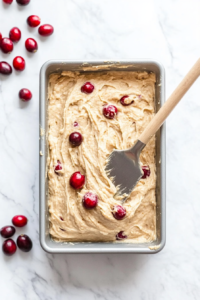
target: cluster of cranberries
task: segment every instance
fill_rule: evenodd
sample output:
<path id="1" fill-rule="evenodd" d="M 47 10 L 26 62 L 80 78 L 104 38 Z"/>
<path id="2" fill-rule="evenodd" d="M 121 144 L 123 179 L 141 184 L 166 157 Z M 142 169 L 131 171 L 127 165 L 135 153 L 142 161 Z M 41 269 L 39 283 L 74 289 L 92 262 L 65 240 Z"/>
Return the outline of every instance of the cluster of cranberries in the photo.
<path id="1" fill-rule="evenodd" d="M 32 242 L 28 235 L 23 234 L 19 235 L 17 239 L 17 247 L 15 241 L 12 239 L 11 238 L 15 233 L 15 227 L 23 227 L 27 224 L 28 220 L 25 216 L 21 215 L 17 215 L 12 218 L 12 222 L 14 226 L 9 225 L 2 228 L 1 227 L 0 233 L 3 238 L 6 238 L 2 246 L 3 253 L 9 256 L 13 255 L 16 251 L 18 245 L 18 248 L 24 252 L 29 252 L 32 248 Z"/>
<path id="2" fill-rule="evenodd" d="M 29 4 L 31 0 L 16 0 L 16 2 L 20 5 L 24 6 Z M 13 0 L 3 0 L 4 3 L 8 4 L 12 4 Z"/>
<path id="3" fill-rule="evenodd" d="M 82 203 L 85 209 L 92 209 L 96 207 L 98 203 L 98 196 L 94 193 L 89 191 L 82 197 Z M 83 175 L 78 171 L 71 175 L 69 182 L 70 182 L 71 187 L 77 190 L 81 189 L 85 183 L 85 175 Z M 104 106 L 102 111 L 104 116 L 109 119 L 113 119 L 117 114 L 118 111 L 116 106 L 109 104 Z M 119 205 L 114 205 L 112 213 L 116 220 L 123 220 L 126 215 L 126 210 L 123 206 Z M 69 136 L 69 141 L 71 145 L 75 147 L 81 145 L 83 138 L 80 132 L 72 132 Z M 86 82 L 81 88 L 81 92 L 88 94 L 92 93 L 94 89 L 94 84 L 93 86 L 90 82 Z M 150 176 L 150 170 L 149 166 L 142 166 L 143 173 L 142 180 Z M 62 163 L 58 160 L 56 165 L 54 169 L 55 173 L 59 175 L 59 173 L 62 169 Z M 129 102 L 131 103 L 126 103 L 124 100 L 130 96 L 126 95 L 120 99 L 120 103 L 125 106 L 132 104 L 134 101 Z M 121 231 L 116 235 L 116 239 L 119 240 L 127 238 L 123 231 Z M 75 120 L 74 127 L 78 127 L 78 124 Z"/>
<path id="4" fill-rule="evenodd" d="M 13 51 L 14 45 L 13 43 L 19 42 L 21 38 L 21 32 L 19 28 L 13 27 L 9 33 L 9 38 L 5 37 L 4 38 L 0 32 L 0 48 L 2 52 L 7 54 Z M 16 56 L 13 60 L 13 66 L 15 70 L 21 72 L 25 69 L 26 65 L 24 58 L 20 56 Z M 38 29 L 38 33 L 44 37 L 52 35 L 54 31 L 54 27 L 48 24 L 43 24 Z M 35 53 L 38 49 L 38 45 L 35 39 L 31 38 L 27 38 L 25 42 L 25 46 L 28 52 Z M 10 75 L 12 72 L 12 66 L 5 61 L 0 61 L 0 74 L 6 75 Z M 32 15 L 27 18 L 27 24 L 31 27 L 35 27 L 39 26 L 41 21 L 39 17 L 35 15 Z M 19 98 L 24 101 L 29 101 L 32 97 L 31 92 L 27 89 L 22 89 L 19 93 Z M 24 6 L 29 4 L 31 0 L 16 0 L 17 4 Z M 13 0 L 3 0 L 4 3 L 8 4 L 12 4 Z"/>
<path id="5" fill-rule="evenodd" d="M 110 119 L 114 119 L 118 112 L 118 110 L 116 106 L 109 104 L 108 104 L 103 107 L 103 114 L 106 118 Z M 84 93 L 88 94 L 92 93 L 94 89 L 94 85 L 92 83 L 88 82 L 87 82 L 81 87 L 81 91 Z M 120 103 L 124 106 L 128 106 L 132 104 L 134 101 L 133 99 L 130 103 L 126 103 L 125 99 L 129 97 L 127 94 L 120 99 Z"/>

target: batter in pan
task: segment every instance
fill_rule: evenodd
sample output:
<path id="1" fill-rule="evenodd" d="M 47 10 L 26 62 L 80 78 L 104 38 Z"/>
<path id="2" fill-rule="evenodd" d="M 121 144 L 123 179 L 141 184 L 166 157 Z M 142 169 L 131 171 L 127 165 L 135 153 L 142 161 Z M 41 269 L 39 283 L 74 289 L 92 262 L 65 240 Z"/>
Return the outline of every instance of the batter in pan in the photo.
<path id="1" fill-rule="evenodd" d="M 113 198 L 116 188 L 106 174 L 104 170 L 107 158 L 113 149 L 126 149 L 132 146 L 154 115 L 155 91 L 155 74 L 145 72 L 106 71 L 102 72 L 66 72 L 52 74 L 49 79 L 48 98 L 48 141 L 49 145 L 48 168 L 48 179 L 49 183 L 48 200 L 50 215 L 50 233 L 53 239 L 59 242 L 97 242 L 101 241 L 106 242 L 112 241 L 127 242 L 148 242 L 156 239 L 156 200 L 155 196 L 156 180 L 155 157 L 155 136 L 151 139 L 142 152 L 140 158 L 144 175 L 135 188 L 126 202 L 122 206 L 120 201 Z"/>

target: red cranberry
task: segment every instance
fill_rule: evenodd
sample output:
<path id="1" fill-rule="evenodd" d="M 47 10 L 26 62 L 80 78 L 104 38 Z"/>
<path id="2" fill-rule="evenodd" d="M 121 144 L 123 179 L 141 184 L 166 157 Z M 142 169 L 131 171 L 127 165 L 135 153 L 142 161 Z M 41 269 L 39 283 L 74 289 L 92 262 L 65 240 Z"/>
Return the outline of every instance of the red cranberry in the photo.
<path id="1" fill-rule="evenodd" d="M 70 179 L 70 185 L 75 189 L 81 189 L 85 183 L 85 176 L 83 175 L 79 172 L 74 172 L 76 173 L 73 173 Z"/>
<path id="2" fill-rule="evenodd" d="M 18 235 L 17 241 L 17 245 L 21 251 L 22 250 L 24 252 L 29 252 L 32 248 L 32 240 L 29 238 L 30 237 L 24 234 L 23 234 L 19 236 Z"/>
<path id="3" fill-rule="evenodd" d="M 24 88 L 20 90 L 19 93 L 19 97 L 21 100 L 27 102 L 25 101 L 30 101 L 32 97 L 32 95 L 31 91 L 25 88 Z"/>
<path id="4" fill-rule="evenodd" d="M 0 63 L 0 73 L 4 75 L 10 75 L 12 72 L 12 68 L 7 62 L 3 61 L 1 62 Z"/>
<path id="5" fill-rule="evenodd" d="M 126 95 L 124 96 L 120 99 L 120 103 L 124 106 L 128 106 L 131 105 L 134 101 L 133 99 L 130 103 L 126 103 L 125 99 L 130 97 L 127 95 Z"/>
<path id="6" fill-rule="evenodd" d="M 25 46 L 27 50 L 28 51 L 32 53 L 36 52 L 38 50 L 38 46 L 37 42 L 33 39 L 32 38 L 28 38 L 25 42 Z"/>
<path id="7" fill-rule="evenodd" d="M 3 38 L 1 41 L 1 49 L 4 53 L 8 53 L 12 52 L 13 48 L 13 42 L 8 38 Z"/>
<path id="8" fill-rule="evenodd" d="M 13 217 L 12 220 L 13 225 L 17 227 L 23 227 L 27 224 L 28 220 L 25 216 L 21 215 L 17 215 Z"/>
<path id="9" fill-rule="evenodd" d="M 43 24 L 45 25 L 41 25 L 38 29 L 39 34 L 42 36 L 49 36 L 53 34 L 54 30 L 53 26 L 48 24 Z"/>
<path id="10" fill-rule="evenodd" d="M 8 239 L 6 240 L 5 240 L 2 246 L 2 249 L 5 255 L 10 256 L 11 256 L 16 252 L 17 248 L 16 244 L 12 239 Z"/>
<path id="11" fill-rule="evenodd" d="M 121 231 L 116 235 L 116 239 L 118 240 L 125 239 L 128 237 L 123 233 L 125 232 Z"/>
<path id="12" fill-rule="evenodd" d="M 88 94 L 92 93 L 94 89 L 94 87 L 90 82 L 86 82 L 81 88 L 81 92 Z"/>
<path id="13" fill-rule="evenodd" d="M 150 170 L 149 166 L 142 166 L 143 176 L 140 178 L 144 179 L 150 176 Z"/>
<path id="14" fill-rule="evenodd" d="M 0 31 L 0 41 L 2 39 L 2 35 Z"/>
<path id="15" fill-rule="evenodd" d="M 119 205 L 115 205 L 113 209 L 113 216 L 116 218 L 114 219 L 121 220 L 126 216 L 126 210 L 123 206 Z"/>
<path id="16" fill-rule="evenodd" d="M 15 233 L 15 228 L 12 226 L 6 226 L 0 229 L 2 230 L 0 232 L 2 237 L 7 238 L 8 238 L 12 237 Z"/>
<path id="17" fill-rule="evenodd" d="M 18 42 L 21 38 L 21 32 L 19 28 L 15 27 L 11 29 L 9 33 L 9 38 L 10 36 L 11 41 L 16 42 Z"/>
<path id="18" fill-rule="evenodd" d="M 82 142 L 83 139 L 81 133 L 77 132 L 74 132 L 70 134 L 69 139 L 70 143 L 74 146 L 79 146 Z"/>
<path id="19" fill-rule="evenodd" d="M 14 58 L 13 63 L 13 67 L 18 71 L 23 71 L 25 68 L 25 60 L 20 56 L 18 56 Z"/>
<path id="20" fill-rule="evenodd" d="M 55 173 L 58 174 L 60 173 L 58 171 L 62 170 L 62 166 L 60 161 L 58 160 L 57 159 L 57 164 L 54 169 Z"/>
<path id="21" fill-rule="evenodd" d="M 30 0 L 16 0 L 16 2 L 20 5 L 24 6 L 29 4 L 30 2 Z"/>
<path id="22" fill-rule="evenodd" d="M 113 119 L 117 114 L 118 110 L 116 109 L 118 108 L 113 105 L 107 105 L 103 107 L 103 113 L 105 117 L 109 119 Z"/>
<path id="23" fill-rule="evenodd" d="M 73 127 L 77 127 L 79 125 L 78 122 L 75 121 L 73 125 L 75 126 Z"/>
<path id="24" fill-rule="evenodd" d="M 95 194 L 91 192 L 87 192 L 84 196 L 82 200 L 83 206 L 87 209 L 92 209 L 96 207 L 98 202 L 98 196 Z"/>
<path id="25" fill-rule="evenodd" d="M 14 1 L 12 0 L 3 0 L 3 2 L 7 4 L 10 4 Z"/>
<path id="26" fill-rule="evenodd" d="M 36 26 L 40 25 L 40 23 L 41 19 L 36 15 L 32 15 L 27 18 L 27 22 L 30 27 L 38 27 Z"/>

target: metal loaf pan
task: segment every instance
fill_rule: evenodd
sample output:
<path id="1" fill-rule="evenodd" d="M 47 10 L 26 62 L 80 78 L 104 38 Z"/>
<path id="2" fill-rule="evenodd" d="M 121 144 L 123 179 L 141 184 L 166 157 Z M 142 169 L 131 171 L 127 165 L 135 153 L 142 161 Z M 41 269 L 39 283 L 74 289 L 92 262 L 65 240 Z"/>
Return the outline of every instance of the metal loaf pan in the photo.
<path id="1" fill-rule="evenodd" d="M 157 237 L 155 241 L 151 243 L 77 243 L 59 243 L 52 240 L 49 233 L 48 193 L 48 180 L 46 174 L 48 150 L 48 143 L 47 139 L 48 133 L 48 116 L 47 112 L 48 106 L 48 81 L 50 73 L 61 72 L 67 70 L 73 71 L 88 72 L 83 69 L 87 66 L 91 66 L 93 72 L 95 72 L 95 66 L 102 66 L 98 71 L 104 70 L 111 71 L 143 71 L 154 72 L 156 75 L 156 82 L 155 105 L 157 112 L 162 104 L 163 106 L 165 99 L 165 86 L 164 69 L 162 65 L 156 61 L 143 59 L 136 59 L 129 61 L 124 60 L 118 61 L 92 61 L 86 62 L 82 61 L 54 60 L 48 61 L 42 66 L 40 74 L 40 129 L 45 131 L 43 136 L 40 131 L 40 141 L 39 145 L 40 157 L 39 195 L 40 199 L 40 242 L 43 249 L 49 253 L 157 253 L 164 247 L 166 235 L 166 208 L 165 204 L 166 200 L 165 189 L 166 180 L 165 176 L 166 168 L 165 154 L 166 150 L 165 123 L 156 135 L 156 154 L 157 176 L 157 182 L 156 195 L 157 205 L 156 209 L 157 215 Z"/>

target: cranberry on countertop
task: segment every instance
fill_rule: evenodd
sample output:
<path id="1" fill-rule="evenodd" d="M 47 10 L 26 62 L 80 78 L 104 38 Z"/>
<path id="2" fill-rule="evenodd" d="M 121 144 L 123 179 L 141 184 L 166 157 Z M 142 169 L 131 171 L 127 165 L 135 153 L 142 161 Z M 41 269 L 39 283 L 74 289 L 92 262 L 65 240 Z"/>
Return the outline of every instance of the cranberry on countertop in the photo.
<path id="1" fill-rule="evenodd" d="M 32 15 L 27 18 L 27 22 L 30 27 L 36 27 L 40 25 L 41 19 L 36 15 Z"/>
<path id="2" fill-rule="evenodd" d="M 86 82 L 81 88 L 81 92 L 88 94 L 92 93 L 94 89 L 94 87 L 90 82 Z"/>
<path id="3" fill-rule="evenodd" d="M 22 250 L 24 252 L 28 252 L 32 249 L 33 243 L 32 245 L 32 240 L 29 238 L 30 237 L 24 234 L 23 234 L 19 236 L 18 235 L 17 241 L 17 245 L 21 251 Z"/>
<path id="4" fill-rule="evenodd" d="M 4 226 L 3 229 L 2 227 L 0 232 L 2 237 L 7 238 L 8 238 L 12 237 L 15 233 L 16 230 L 15 229 L 13 226 Z"/>
<path id="5" fill-rule="evenodd" d="M 3 0 L 3 2 L 7 4 L 10 4 L 14 1 L 12 0 Z"/>
<path id="6" fill-rule="evenodd" d="M 107 104 L 109 105 L 105 105 L 103 108 L 103 114 L 106 118 L 110 119 L 114 119 L 114 118 L 117 114 L 118 110 L 116 109 L 118 108 L 113 105 Z"/>
<path id="7" fill-rule="evenodd" d="M 149 166 L 142 166 L 143 176 L 140 178 L 144 179 L 150 176 L 150 170 Z"/>
<path id="8" fill-rule="evenodd" d="M 1 42 L 0 44 L 2 52 L 7 53 L 8 53 L 12 52 L 13 48 L 13 41 L 12 43 L 11 39 L 7 38 L 3 38 L 2 40 L 1 38 Z"/>
<path id="9" fill-rule="evenodd" d="M 11 29 L 9 33 L 9 36 L 12 42 L 18 42 L 21 38 L 21 32 L 19 28 L 15 27 Z"/>
<path id="10" fill-rule="evenodd" d="M 57 159 L 57 164 L 54 169 L 55 173 L 58 174 L 59 174 L 59 172 L 57 172 L 62 170 L 62 166 L 60 161 L 58 160 Z"/>
<path id="11" fill-rule="evenodd" d="M 78 132 L 74 132 L 70 134 L 69 138 L 69 142 L 74 146 L 78 146 L 82 143 L 83 139 L 82 135 L 80 135 L 82 134 Z"/>
<path id="12" fill-rule="evenodd" d="M 31 91 L 25 88 L 24 88 L 20 90 L 19 93 L 19 97 L 22 101 L 26 102 L 31 100 L 32 96 L 32 95 Z"/>
<path id="13" fill-rule="evenodd" d="M 113 216 L 116 218 L 114 219 L 121 220 L 126 216 L 126 210 L 123 206 L 119 205 L 115 205 L 113 209 Z"/>
<path id="14" fill-rule="evenodd" d="M 18 56 L 14 58 L 13 61 L 13 66 L 15 69 L 15 70 L 19 71 L 23 71 L 25 68 L 25 62 L 24 58 L 20 57 L 22 56 Z"/>
<path id="15" fill-rule="evenodd" d="M 10 75 L 12 72 L 12 68 L 7 62 L 3 61 L 1 62 L 0 63 L 0 74 L 6 75 Z"/>
<path id="16" fill-rule="evenodd" d="M 70 179 L 70 183 L 71 187 L 73 187 L 75 189 L 81 189 L 85 183 L 85 176 L 83 175 L 79 172 L 74 172 L 76 173 L 73 173 Z"/>
<path id="17" fill-rule="evenodd" d="M 125 239 L 128 237 L 123 233 L 125 232 L 121 231 L 116 235 L 116 239 L 118 240 Z"/>
<path id="18" fill-rule="evenodd" d="M 42 36 L 49 36 L 53 34 L 54 30 L 53 26 L 49 24 L 43 24 L 45 25 L 41 25 L 38 29 L 38 33 Z"/>
<path id="19" fill-rule="evenodd" d="M 28 38 L 25 42 L 25 46 L 28 52 L 34 53 L 38 50 L 38 46 L 37 42 L 33 39 L 32 38 Z"/>
<path id="20" fill-rule="evenodd" d="M 96 207 L 98 202 L 98 196 L 92 192 L 87 192 L 84 196 L 82 200 L 83 206 L 87 209 L 92 209 Z"/>
<path id="21" fill-rule="evenodd" d="M 23 227 L 27 224 L 28 220 L 25 216 L 21 215 L 17 215 L 13 217 L 12 220 L 13 225 L 17 227 Z"/>
<path id="22" fill-rule="evenodd" d="M 0 41 L 2 39 L 2 35 L 0 31 Z"/>
<path id="23" fill-rule="evenodd" d="M 120 103 L 124 106 L 128 106 L 132 104 L 134 101 L 133 99 L 131 102 L 127 101 L 128 102 L 127 104 L 125 99 L 130 98 L 128 97 L 130 96 L 126 95 L 124 96 L 120 99 Z"/>
<path id="24" fill-rule="evenodd" d="M 17 248 L 16 244 L 12 239 L 8 239 L 6 240 L 5 240 L 2 246 L 2 249 L 5 255 L 10 256 L 11 256 L 16 252 Z"/>
<path id="25" fill-rule="evenodd" d="M 16 2 L 20 5 L 24 6 L 29 4 L 31 0 L 16 0 Z"/>
<path id="26" fill-rule="evenodd" d="M 73 125 L 75 127 L 79 126 L 78 122 L 75 121 Z"/>

